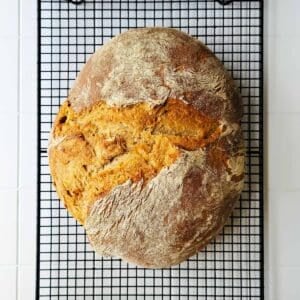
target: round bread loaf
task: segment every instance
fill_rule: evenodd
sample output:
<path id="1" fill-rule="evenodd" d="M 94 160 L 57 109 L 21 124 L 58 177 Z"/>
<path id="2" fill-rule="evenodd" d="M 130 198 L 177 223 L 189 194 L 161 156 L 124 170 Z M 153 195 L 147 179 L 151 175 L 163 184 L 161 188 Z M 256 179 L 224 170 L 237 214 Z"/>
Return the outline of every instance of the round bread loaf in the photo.
<path id="1" fill-rule="evenodd" d="M 223 227 L 242 191 L 244 174 L 244 150 L 240 124 L 242 109 L 240 97 L 234 82 L 211 51 L 199 41 L 177 30 L 164 28 L 145 28 L 128 31 L 114 38 L 95 52 L 80 72 L 67 100 L 61 106 L 52 129 L 49 145 L 49 162 L 54 185 L 60 198 L 73 217 L 84 226 L 91 244 L 95 251 L 103 255 L 120 257 L 127 261 L 143 267 L 159 268 L 177 264 L 195 254 L 217 235 Z"/>

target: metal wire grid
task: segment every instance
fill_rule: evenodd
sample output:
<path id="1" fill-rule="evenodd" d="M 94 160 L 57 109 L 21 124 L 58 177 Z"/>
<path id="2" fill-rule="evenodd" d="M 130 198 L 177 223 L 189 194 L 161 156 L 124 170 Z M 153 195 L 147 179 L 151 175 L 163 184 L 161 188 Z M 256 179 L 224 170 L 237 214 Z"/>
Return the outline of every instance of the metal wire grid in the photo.
<path id="1" fill-rule="evenodd" d="M 37 299 L 263 299 L 263 219 L 262 160 L 262 115 L 263 111 L 262 96 L 262 19 L 263 1 L 235 1 L 225 7 L 213 0 L 193 1 L 116 1 L 86 1 L 79 5 L 57 0 L 40 0 L 39 6 L 39 144 L 38 191 L 39 195 L 38 214 Z M 222 233 L 205 250 L 178 266 L 166 269 L 149 270 L 129 265 L 118 259 L 104 258 L 95 255 L 88 244 L 83 230 L 62 206 L 52 186 L 47 159 L 47 147 L 49 132 L 55 115 L 61 102 L 65 99 L 77 73 L 94 49 L 117 34 L 131 27 L 162 26 L 178 28 L 204 41 L 223 62 L 236 80 L 242 94 L 244 106 L 243 127 L 247 150 L 247 172 L 245 188 L 240 201 Z"/>

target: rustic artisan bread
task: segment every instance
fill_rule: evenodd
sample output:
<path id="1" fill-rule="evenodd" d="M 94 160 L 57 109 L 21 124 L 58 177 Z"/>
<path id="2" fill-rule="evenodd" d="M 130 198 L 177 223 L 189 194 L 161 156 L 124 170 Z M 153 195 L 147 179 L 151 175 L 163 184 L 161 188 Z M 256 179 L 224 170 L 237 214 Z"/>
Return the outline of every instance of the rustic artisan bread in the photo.
<path id="1" fill-rule="evenodd" d="M 186 34 L 173 29 L 161 28 L 147 28 L 128 31 L 114 38 L 93 54 L 80 73 L 67 99 L 61 107 L 55 121 L 49 142 L 49 160 L 53 182 L 59 196 L 68 210 L 85 228 L 92 246 L 99 254 L 120 257 L 137 265 L 155 268 L 177 264 L 194 254 L 212 240 L 224 225 L 242 191 L 244 172 L 244 154 L 240 123 L 242 112 L 240 97 L 232 80 L 216 57 L 200 42 Z"/>

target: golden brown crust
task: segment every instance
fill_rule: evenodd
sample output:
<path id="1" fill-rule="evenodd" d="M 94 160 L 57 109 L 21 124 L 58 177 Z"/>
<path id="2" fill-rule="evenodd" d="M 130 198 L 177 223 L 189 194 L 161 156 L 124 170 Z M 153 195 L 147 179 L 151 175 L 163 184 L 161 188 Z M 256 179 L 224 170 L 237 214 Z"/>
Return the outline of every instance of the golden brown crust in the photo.
<path id="1" fill-rule="evenodd" d="M 177 30 L 161 28 L 148 28 L 129 31 L 113 39 L 94 54 L 80 73 L 67 101 L 60 110 L 53 128 L 49 148 L 50 168 L 59 195 L 75 218 L 84 225 L 92 245 L 99 254 L 121 257 L 136 264 L 148 267 L 163 267 L 179 263 L 202 248 L 217 234 L 224 224 L 242 190 L 244 169 L 244 151 L 239 121 L 242 114 L 240 97 L 232 80 L 216 57 L 200 42 Z"/>
<path id="2" fill-rule="evenodd" d="M 146 183 L 159 173 L 161 169 L 174 163 L 180 154 L 180 149 L 191 150 L 203 147 L 219 137 L 222 129 L 218 121 L 207 117 L 193 107 L 179 100 L 169 99 L 164 104 L 152 108 L 146 103 L 140 103 L 122 108 L 112 107 L 101 101 L 94 105 L 89 109 L 84 109 L 77 113 L 70 107 L 68 101 L 63 104 L 57 116 L 53 129 L 53 139 L 60 142 L 49 148 L 50 167 L 58 194 L 74 217 L 82 224 L 84 224 L 89 210 L 95 201 L 107 193 L 114 187 L 124 183 L 128 180 L 135 182 L 142 180 Z"/>

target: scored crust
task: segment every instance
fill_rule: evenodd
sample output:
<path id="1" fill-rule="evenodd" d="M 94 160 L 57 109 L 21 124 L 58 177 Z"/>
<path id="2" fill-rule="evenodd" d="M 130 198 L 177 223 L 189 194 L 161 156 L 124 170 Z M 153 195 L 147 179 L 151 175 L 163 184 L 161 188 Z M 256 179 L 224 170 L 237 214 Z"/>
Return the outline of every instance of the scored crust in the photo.
<path id="1" fill-rule="evenodd" d="M 114 186 L 125 183 L 127 180 L 138 181 L 142 179 L 146 182 L 157 175 L 161 169 L 174 163 L 180 155 L 180 149 L 195 150 L 208 144 L 219 137 L 222 127 L 217 121 L 206 117 L 199 111 L 179 100 L 169 99 L 162 105 L 152 107 L 145 103 L 138 103 L 121 109 L 109 106 L 103 101 L 93 105 L 91 109 L 84 109 L 78 113 L 73 110 L 68 101 L 63 104 L 57 116 L 53 130 L 53 135 L 56 141 L 55 148 L 51 147 L 50 163 L 53 181 L 55 182 L 57 191 L 71 213 L 83 225 L 89 211 L 96 199 L 101 197 L 111 190 Z"/>
<path id="2" fill-rule="evenodd" d="M 146 28 L 128 31 L 116 37 L 94 53 L 79 74 L 67 100 L 61 108 L 54 124 L 49 143 L 49 163 L 53 180 L 59 196 L 72 214 L 85 228 L 92 246 L 100 254 L 120 257 L 135 264 L 147 267 L 165 267 L 179 263 L 203 248 L 222 228 L 242 190 L 244 170 L 244 151 L 240 123 L 242 112 L 241 101 L 234 83 L 217 58 L 200 42 L 177 30 L 162 28 Z"/>

